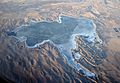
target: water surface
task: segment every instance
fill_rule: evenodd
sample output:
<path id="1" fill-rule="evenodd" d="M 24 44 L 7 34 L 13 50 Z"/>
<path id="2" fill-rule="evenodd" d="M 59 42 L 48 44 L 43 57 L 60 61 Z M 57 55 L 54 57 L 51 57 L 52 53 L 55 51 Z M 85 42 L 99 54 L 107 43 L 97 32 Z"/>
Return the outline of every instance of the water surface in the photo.
<path id="1" fill-rule="evenodd" d="M 80 64 L 76 63 L 75 64 L 72 56 L 72 52 L 71 49 L 75 49 L 76 48 L 76 44 L 75 39 L 76 35 L 83 35 L 81 36 L 85 37 L 86 41 L 90 43 L 94 43 L 96 38 L 99 42 L 100 40 L 96 32 L 96 27 L 93 21 L 93 20 L 88 19 L 83 17 L 78 18 L 80 19 L 69 17 L 63 16 L 62 15 L 57 23 L 57 21 L 51 22 L 40 22 L 30 23 L 30 24 L 26 26 L 22 26 L 19 28 L 18 28 L 12 32 L 7 35 L 11 35 L 17 38 L 22 41 L 25 40 L 26 43 L 28 47 L 35 47 L 36 45 L 44 43 L 47 40 L 49 40 L 53 42 L 59 49 L 59 50 L 61 53 L 66 59 L 69 65 L 71 65 L 73 67 L 78 69 L 79 70 L 81 69 Z M 90 72 L 83 71 L 86 72 L 87 77 L 88 76 L 94 76 L 94 74 Z M 82 56 L 78 53 L 75 53 L 76 59 L 78 59 Z"/>
<path id="2" fill-rule="evenodd" d="M 14 36 L 15 36 L 20 39 L 23 39 L 21 38 L 25 37 L 27 38 L 26 43 L 29 46 L 34 46 L 35 44 L 43 42 L 45 40 L 50 40 L 56 44 L 64 44 L 69 42 L 70 38 L 73 34 L 79 34 L 87 37 L 88 39 L 86 40 L 90 41 L 94 41 L 95 36 L 96 34 L 94 25 L 92 20 L 87 19 L 83 18 L 76 19 L 74 18 L 62 16 L 60 20 L 61 20 L 61 23 L 57 22 L 41 22 L 33 23 L 27 26 L 23 26 L 18 30 L 16 30 Z"/>

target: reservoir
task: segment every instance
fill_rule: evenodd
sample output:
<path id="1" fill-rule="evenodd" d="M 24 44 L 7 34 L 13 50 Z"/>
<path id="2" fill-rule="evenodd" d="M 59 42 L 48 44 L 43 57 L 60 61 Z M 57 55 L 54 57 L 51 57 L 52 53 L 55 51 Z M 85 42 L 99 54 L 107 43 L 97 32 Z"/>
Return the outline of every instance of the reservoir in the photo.
<path id="1" fill-rule="evenodd" d="M 81 69 L 81 67 L 79 63 L 75 63 L 73 58 L 71 49 L 76 49 L 76 45 L 75 37 L 79 35 L 85 38 L 86 42 L 95 44 L 94 43 L 96 38 L 98 42 L 102 42 L 101 41 L 97 34 L 96 29 L 96 25 L 95 25 L 93 20 L 86 18 L 82 17 L 78 18 L 74 18 L 65 16 L 60 16 L 58 21 L 49 22 L 45 21 L 41 22 L 33 22 L 25 26 L 26 25 L 23 25 L 18 28 L 17 28 L 11 32 L 8 32 L 9 37 L 10 36 L 13 36 L 20 40 L 21 41 L 25 41 L 28 48 L 29 47 L 33 47 L 31 48 L 38 46 L 36 45 L 42 44 L 46 41 L 48 40 L 53 42 L 59 50 L 61 54 L 64 58 L 66 58 L 68 64 L 75 68 L 79 70 Z M 91 72 L 83 70 L 87 76 L 94 76 L 95 74 Z M 82 56 L 78 53 L 74 53 L 74 55 L 76 59 L 80 59 L 81 57 Z"/>
<path id="2" fill-rule="evenodd" d="M 73 34 L 78 34 L 86 37 L 87 41 L 90 42 L 94 42 L 94 40 L 96 36 L 96 32 L 94 24 L 92 20 L 88 19 L 82 17 L 78 19 L 70 17 L 62 16 L 61 16 L 59 20 L 60 22 L 55 21 L 53 22 L 44 22 L 46 21 L 40 22 L 30 23 L 30 24 L 26 26 L 22 26 L 19 28 L 15 30 L 14 29 L 14 33 L 12 32 L 11 31 L 11 35 L 15 36 L 19 39 L 21 40 L 26 38 L 26 44 L 29 46 L 34 46 L 39 43 L 43 42 L 45 40 L 49 40 L 55 43 L 56 44 L 64 44 L 68 43 L 70 39 Z M 10 36 L 10 33 L 9 34 Z"/>

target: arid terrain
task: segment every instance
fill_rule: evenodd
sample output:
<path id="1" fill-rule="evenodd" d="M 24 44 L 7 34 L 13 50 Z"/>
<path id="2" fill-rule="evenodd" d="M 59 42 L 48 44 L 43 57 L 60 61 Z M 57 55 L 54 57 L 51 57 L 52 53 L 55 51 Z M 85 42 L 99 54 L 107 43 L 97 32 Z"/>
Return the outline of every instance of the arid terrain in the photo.
<path id="1" fill-rule="evenodd" d="M 9 83 L 13 82 L 18 83 L 120 83 L 120 27 L 120 0 L 2 0 L 0 3 L 0 78 L 4 80 Z M 33 48 L 28 47 L 24 41 L 20 41 L 17 37 L 9 36 L 11 32 L 18 28 L 22 26 L 27 26 L 33 23 L 42 22 L 46 22 L 50 23 L 54 22 L 58 22 L 61 16 L 66 16 L 77 20 L 81 17 L 92 20 L 95 27 L 96 32 L 97 36 L 101 39 L 102 43 L 98 42 L 96 38 L 94 43 L 90 44 L 86 42 L 86 38 L 80 35 L 75 38 L 75 49 L 70 49 L 71 55 L 65 54 L 63 49 L 67 49 L 67 46 L 71 46 L 71 43 L 63 45 L 61 49 L 53 42 L 46 41 L 40 44 Z M 69 59 L 70 58 L 66 58 L 66 55 L 74 58 L 72 59 L 71 63 Z M 76 54 L 81 55 L 79 59 Z M 80 67 L 80 69 L 77 69 L 78 64 Z M 27 35 L 31 36 L 32 32 Z M 82 27 L 79 23 L 78 27 Z M 59 30 L 55 32 L 60 32 Z"/>

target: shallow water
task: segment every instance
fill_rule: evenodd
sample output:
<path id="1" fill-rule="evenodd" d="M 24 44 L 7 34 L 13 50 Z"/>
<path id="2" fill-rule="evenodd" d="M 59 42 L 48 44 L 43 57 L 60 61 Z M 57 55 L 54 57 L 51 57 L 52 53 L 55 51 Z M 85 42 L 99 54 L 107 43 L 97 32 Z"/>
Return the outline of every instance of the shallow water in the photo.
<path id="1" fill-rule="evenodd" d="M 33 23 L 27 26 L 23 26 L 18 30 L 16 30 L 16 37 L 19 37 L 17 38 L 22 39 L 22 37 L 26 37 L 27 38 L 26 43 L 29 46 L 34 46 L 35 44 L 43 42 L 45 40 L 50 40 L 54 42 L 56 44 L 64 44 L 69 42 L 70 38 L 73 34 L 79 34 L 85 36 L 86 36 L 88 41 L 94 41 L 95 36 L 96 34 L 94 25 L 92 21 L 92 20 L 87 19 L 83 18 L 77 19 L 69 17 L 62 16 L 60 20 L 61 20 L 61 23 L 57 22 L 43 22 Z"/>
<path id="2" fill-rule="evenodd" d="M 25 40 L 28 47 L 34 47 L 39 44 L 43 43 L 44 41 L 49 40 L 53 42 L 59 49 L 59 50 L 61 53 L 66 59 L 68 63 L 68 64 L 77 69 L 80 70 L 81 68 L 79 64 L 75 63 L 74 62 L 72 55 L 71 49 L 75 49 L 76 48 L 76 44 L 75 39 L 76 35 L 81 35 L 85 37 L 87 42 L 89 42 L 94 43 L 95 38 L 97 38 L 99 42 L 99 38 L 96 32 L 96 27 L 93 21 L 94 20 L 92 20 L 82 17 L 78 19 L 70 17 L 62 16 L 61 16 L 58 22 L 41 22 L 31 23 L 27 26 L 22 26 L 18 29 L 14 30 L 14 34 L 12 31 L 11 35 L 15 36 L 16 37 L 20 40 L 22 41 Z M 78 59 L 82 56 L 78 53 L 74 55 L 76 55 L 76 59 Z M 88 74 L 94 75 L 93 73 L 89 72 L 90 73 Z M 86 76 L 88 73 L 88 72 L 86 72 Z M 8 34 L 10 35 L 10 33 Z"/>

